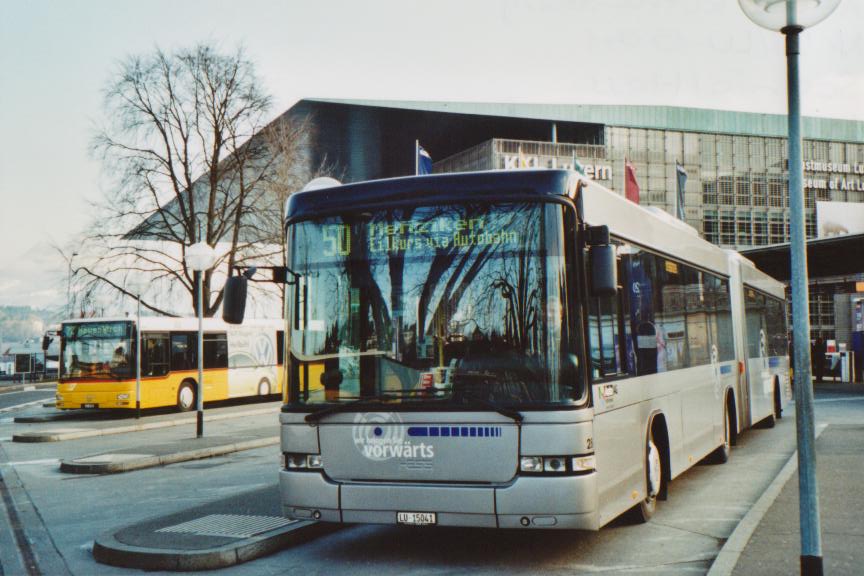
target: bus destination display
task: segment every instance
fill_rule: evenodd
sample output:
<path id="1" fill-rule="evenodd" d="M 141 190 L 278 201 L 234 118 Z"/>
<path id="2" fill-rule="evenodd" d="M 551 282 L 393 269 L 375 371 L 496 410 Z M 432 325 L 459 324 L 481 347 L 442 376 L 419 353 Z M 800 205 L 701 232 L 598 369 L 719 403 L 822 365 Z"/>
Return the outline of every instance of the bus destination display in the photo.
<path id="1" fill-rule="evenodd" d="M 515 247 L 521 244 L 521 233 L 515 230 L 489 223 L 487 219 L 481 217 L 461 219 L 439 218 L 427 221 L 416 220 L 368 223 L 363 237 L 369 254 L 434 251 L 448 248 L 466 249 L 476 246 L 503 245 Z M 332 224 L 322 226 L 322 235 L 324 243 L 323 255 L 327 257 L 350 256 L 357 248 L 352 246 L 352 226 L 347 224 Z"/>

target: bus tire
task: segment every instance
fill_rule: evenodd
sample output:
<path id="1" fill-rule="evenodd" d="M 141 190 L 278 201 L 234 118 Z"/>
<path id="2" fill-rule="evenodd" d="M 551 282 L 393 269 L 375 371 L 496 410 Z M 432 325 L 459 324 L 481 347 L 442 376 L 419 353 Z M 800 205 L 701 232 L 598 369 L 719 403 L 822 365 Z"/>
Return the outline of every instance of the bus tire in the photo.
<path id="1" fill-rule="evenodd" d="M 648 434 L 645 449 L 645 467 L 647 494 L 645 498 L 631 510 L 636 523 L 647 523 L 656 511 L 657 501 L 663 490 L 663 485 L 666 475 L 663 470 L 663 464 L 664 458 L 655 441 L 654 424 L 653 419 Z"/>
<path id="2" fill-rule="evenodd" d="M 177 407 L 180 412 L 187 412 L 196 407 L 196 394 L 195 389 L 196 387 L 194 382 L 187 380 L 182 383 L 178 390 L 177 397 Z"/>
<path id="3" fill-rule="evenodd" d="M 723 419 L 724 429 L 723 440 L 721 444 L 710 456 L 711 463 L 716 464 L 723 464 L 727 462 L 731 454 L 732 438 L 732 422 L 728 402 L 724 406 L 724 414 Z"/>
<path id="4" fill-rule="evenodd" d="M 782 419 L 782 406 L 780 389 L 778 380 L 775 377 L 774 386 L 774 415 L 776 420 Z"/>
<path id="5" fill-rule="evenodd" d="M 764 418 L 759 424 L 759 428 L 766 429 L 771 429 L 775 427 L 776 423 L 776 412 L 778 401 L 775 388 L 775 390 L 772 394 L 772 410 L 768 417 Z"/>
<path id="6" fill-rule="evenodd" d="M 266 396 L 270 395 L 271 391 L 269 379 L 263 378 L 259 383 L 258 388 L 258 396 Z"/>

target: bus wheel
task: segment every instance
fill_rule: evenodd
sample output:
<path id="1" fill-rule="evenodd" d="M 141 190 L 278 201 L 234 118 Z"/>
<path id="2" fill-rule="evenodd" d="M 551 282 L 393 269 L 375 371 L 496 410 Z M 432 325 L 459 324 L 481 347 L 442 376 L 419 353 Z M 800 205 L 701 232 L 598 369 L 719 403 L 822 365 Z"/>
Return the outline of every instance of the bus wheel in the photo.
<path id="1" fill-rule="evenodd" d="M 646 447 L 645 462 L 645 466 L 647 493 L 645 498 L 633 510 L 636 522 L 643 523 L 649 521 L 656 511 L 657 498 L 661 491 L 663 479 L 661 454 L 654 440 L 653 429 L 650 430 Z"/>
<path id="2" fill-rule="evenodd" d="M 782 413 L 781 396 L 779 387 L 779 383 L 775 379 L 774 390 L 774 415 L 776 420 L 782 419 Z"/>
<path id="3" fill-rule="evenodd" d="M 190 411 L 195 405 L 195 388 L 193 383 L 185 380 L 181 385 L 178 391 L 177 400 L 177 407 L 179 411 L 184 412 Z"/>
<path id="4" fill-rule="evenodd" d="M 779 400 L 778 400 L 776 388 L 772 395 L 772 411 L 769 416 L 762 420 L 759 424 L 759 428 L 768 429 L 774 428 L 776 423 L 776 413 Z"/>
<path id="5" fill-rule="evenodd" d="M 258 387 L 258 396 L 266 396 L 270 394 L 270 385 L 269 381 L 265 378 L 260 381 Z"/>
<path id="6" fill-rule="evenodd" d="M 711 462 L 715 464 L 722 464 L 728 461 L 731 453 L 732 437 L 732 425 L 730 412 L 728 405 L 724 409 L 724 413 L 723 422 L 724 426 L 723 443 L 711 454 Z"/>

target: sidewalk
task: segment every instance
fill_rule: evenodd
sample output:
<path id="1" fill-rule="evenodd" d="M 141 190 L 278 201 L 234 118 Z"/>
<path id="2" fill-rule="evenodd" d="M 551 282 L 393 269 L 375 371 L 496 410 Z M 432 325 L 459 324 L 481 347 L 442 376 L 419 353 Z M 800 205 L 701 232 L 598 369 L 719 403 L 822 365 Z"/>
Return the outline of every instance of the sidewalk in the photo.
<path id="1" fill-rule="evenodd" d="M 816 442 L 818 487 L 822 534 L 822 554 L 825 574 L 858 576 L 864 572 L 864 470 L 864 417 L 861 424 L 829 424 L 819 435 Z M 738 528 L 753 529 L 749 537 L 739 538 L 737 528 L 712 567 L 710 574 L 742 576 L 783 576 L 800 573 L 800 553 L 798 471 L 796 453 L 766 492 L 763 501 L 757 502 L 753 511 L 764 505 L 764 516 L 754 518 L 755 526 L 744 527 L 748 519 L 743 520 Z M 815 389 L 829 398 L 835 394 L 840 402 L 853 395 L 850 401 L 864 404 L 864 385 L 835 382 L 815 383 Z M 732 556 L 740 554 L 736 563 L 729 562 L 730 551 Z"/>
<path id="2" fill-rule="evenodd" d="M 56 389 L 57 383 L 56 381 L 46 381 L 44 382 L 22 383 L 0 382 L 0 394 L 10 392 L 23 391 L 27 391 L 39 389 Z"/>
<path id="3" fill-rule="evenodd" d="M 824 567 L 825 575 L 860 575 L 864 569 L 864 522 L 861 515 L 864 510 L 864 423 L 860 426 L 829 426 L 817 441 L 817 477 L 821 518 Z M 759 524 L 741 555 L 733 573 L 737 576 L 798 574 L 799 570 L 800 545 L 797 469 Z"/>
<path id="4" fill-rule="evenodd" d="M 281 516 L 281 505 L 278 486 L 274 485 L 266 488 L 244 493 L 171 515 L 152 519 L 103 534 L 95 541 L 93 553 L 95 559 L 100 563 L 143 570 L 166 570 L 181 571 L 206 570 L 226 567 L 255 559 L 303 542 L 338 529 L 339 525 L 287 520 Z"/>

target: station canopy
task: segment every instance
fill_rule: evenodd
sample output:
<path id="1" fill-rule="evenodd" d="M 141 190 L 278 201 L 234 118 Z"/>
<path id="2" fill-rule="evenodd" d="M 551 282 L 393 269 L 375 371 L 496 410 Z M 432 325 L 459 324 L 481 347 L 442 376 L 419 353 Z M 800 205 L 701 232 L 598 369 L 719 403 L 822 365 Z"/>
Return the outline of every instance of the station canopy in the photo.
<path id="1" fill-rule="evenodd" d="M 850 275 L 864 273 L 864 234 L 855 234 L 807 240 L 807 251 L 808 275 L 811 279 L 826 277 Z M 742 255 L 754 262 L 758 268 L 778 280 L 788 283 L 791 279 L 790 243 L 785 243 L 740 251 Z"/>

